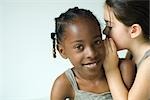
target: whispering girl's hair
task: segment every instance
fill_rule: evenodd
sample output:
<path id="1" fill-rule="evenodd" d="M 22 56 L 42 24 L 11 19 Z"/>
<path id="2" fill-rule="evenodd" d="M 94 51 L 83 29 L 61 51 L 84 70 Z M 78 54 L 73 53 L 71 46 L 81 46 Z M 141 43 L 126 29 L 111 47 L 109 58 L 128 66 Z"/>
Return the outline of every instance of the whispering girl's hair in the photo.
<path id="1" fill-rule="evenodd" d="M 97 24 L 99 26 L 100 32 L 101 30 L 100 25 L 98 20 L 97 19 L 90 10 L 82 9 L 77 8 L 79 7 L 73 7 L 75 8 L 71 8 L 64 13 L 62 13 L 59 17 L 55 18 L 55 32 L 53 33 L 51 33 L 51 38 L 53 41 L 53 57 L 56 58 L 56 48 L 57 44 L 61 43 L 64 35 L 65 29 L 73 20 L 73 19 L 81 17 L 89 18 L 89 20 L 94 20 Z"/>
<path id="2" fill-rule="evenodd" d="M 134 24 L 139 24 L 141 26 L 145 39 L 150 40 L 149 25 L 149 13 L 150 15 L 149 8 L 150 10 L 149 5 L 149 0 L 106 0 L 106 2 L 105 2 L 107 6 L 109 6 L 112 10 L 116 18 L 121 22 L 127 26 L 130 26 Z"/>

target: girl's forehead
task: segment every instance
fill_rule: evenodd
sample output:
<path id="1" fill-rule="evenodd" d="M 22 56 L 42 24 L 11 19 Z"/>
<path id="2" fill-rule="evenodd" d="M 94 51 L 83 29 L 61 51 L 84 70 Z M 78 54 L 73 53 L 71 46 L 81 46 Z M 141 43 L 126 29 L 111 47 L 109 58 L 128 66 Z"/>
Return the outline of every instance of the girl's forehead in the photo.
<path id="1" fill-rule="evenodd" d="M 67 32 L 68 30 L 74 33 L 77 33 L 79 30 L 79 26 L 75 24 L 70 24 L 69 26 L 68 24 Z"/>
<path id="2" fill-rule="evenodd" d="M 78 20 L 70 24 L 69 23 L 65 29 L 65 34 L 67 39 L 68 35 L 70 37 L 79 36 L 90 35 L 88 34 L 92 35 L 90 36 L 95 35 L 90 33 L 100 34 L 100 32 L 101 34 L 100 29 L 97 23 L 93 21 L 88 21 L 91 19 L 87 20 L 83 20 L 85 19 L 81 20 Z"/>
<path id="3" fill-rule="evenodd" d="M 80 17 L 76 18 L 72 21 L 70 22 L 72 23 L 68 24 L 67 28 L 69 28 L 73 31 L 77 31 L 77 29 L 80 30 L 78 29 L 82 30 L 86 30 L 84 31 L 88 30 L 92 30 L 95 29 L 99 27 L 98 22 L 97 24 L 96 20 L 93 19 L 85 16 L 86 17 Z"/>

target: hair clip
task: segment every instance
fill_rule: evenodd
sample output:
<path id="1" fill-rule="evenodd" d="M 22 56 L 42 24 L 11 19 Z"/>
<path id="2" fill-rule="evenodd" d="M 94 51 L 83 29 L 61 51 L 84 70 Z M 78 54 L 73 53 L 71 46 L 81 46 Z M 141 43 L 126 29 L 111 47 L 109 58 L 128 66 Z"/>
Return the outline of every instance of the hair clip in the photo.
<path id="1" fill-rule="evenodd" d="M 53 39 L 55 39 L 56 33 L 51 33 L 51 39 L 55 40 Z"/>

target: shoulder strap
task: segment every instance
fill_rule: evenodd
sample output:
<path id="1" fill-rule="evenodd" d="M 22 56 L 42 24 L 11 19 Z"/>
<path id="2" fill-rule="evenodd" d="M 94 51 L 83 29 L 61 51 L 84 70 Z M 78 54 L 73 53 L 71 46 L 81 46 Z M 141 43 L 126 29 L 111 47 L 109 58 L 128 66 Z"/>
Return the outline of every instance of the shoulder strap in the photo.
<path id="1" fill-rule="evenodd" d="M 140 61 L 137 65 L 138 67 L 142 62 L 143 60 L 150 56 L 150 49 L 147 51 L 146 52 Z"/>
<path id="2" fill-rule="evenodd" d="M 70 69 L 68 69 L 65 73 L 65 74 L 70 82 L 74 90 L 74 91 L 78 90 L 78 88 L 75 78 L 73 71 Z"/>

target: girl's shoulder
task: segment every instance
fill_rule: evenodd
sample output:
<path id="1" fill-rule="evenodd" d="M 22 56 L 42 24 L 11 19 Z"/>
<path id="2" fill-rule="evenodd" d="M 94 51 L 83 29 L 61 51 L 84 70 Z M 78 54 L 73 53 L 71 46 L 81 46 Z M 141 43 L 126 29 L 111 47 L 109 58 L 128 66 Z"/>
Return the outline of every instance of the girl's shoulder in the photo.
<path id="1" fill-rule="evenodd" d="M 150 70 L 150 57 L 147 57 L 146 59 L 142 61 L 142 62 L 139 66 L 138 70 L 137 71 L 136 77 L 133 86 L 132 84 L 132 88 L 130 90 L 130 97 L 135 97 L 139 100 L 148 100 L 148 99 L 150 96 L 150 84 L 149 86 L 150 78 L 150 72 L 149 74 Z"/>
<path id="2" fill-rule="evenodd" d="M 138 64 L 137 64 L 137 70 L 138 72 L 145 72 L 143 73 L 144 75 L 147 74 L 146 76 L 148 75 L 148 76 L 150 76 L 149 70 L 150 71 L 150 49 L 145 52 L 144 56 L 142 57 Z M 147 73 L 148 72 L 148 73 Z M 144 73 L 145 73 L 145 74 Z"/>
<path id="3" fill-rule="evenodd" d="M 142 62 L 138 67 L 138 71 L 143 72 L 144 75 L 144 73 L 147 74 L 146 77 L 147 75 L 150 76 L 150 72 L 149 74 L 150 70 L 150 56 L 148 57 L 142 61 Z M 149 76 L 149 78 L 150 78 L 150 77 Z"/>
<path id="4" fill-rule="evenodd" d="M 63 74 L 62 74 L 56 78 L 56 80 L 54 82 L 52 89 L 52 93 L 57 94 L 57 96 L 63 96 L 64 98 L 69 97 L 71 98 L 73 96 L 74 92 L 72 87 L 66 75 L 65 74 L 64 72 Z"/>
<path id="5" fill-rule="evenodd" d="M 55 84 L 67 87 L 71 84 L 70 83 L 67 78 L 64 72 L 63 74 L 62 74 L 56 78 L 56 79 L 54 83 Z"/>
<path id="6" fill-rule="evenodd" d="M 60 85 L 61 88 L 65 88 L 62 90 L 64 90 L 70 94 L 73 90 L 70 82 L 67 77 L 65 73 L 62 74 L 58 77 L 57 77 L 56 81 L 58 85 Z M 60 87 L 59 89 L 61 90 Z"/>

